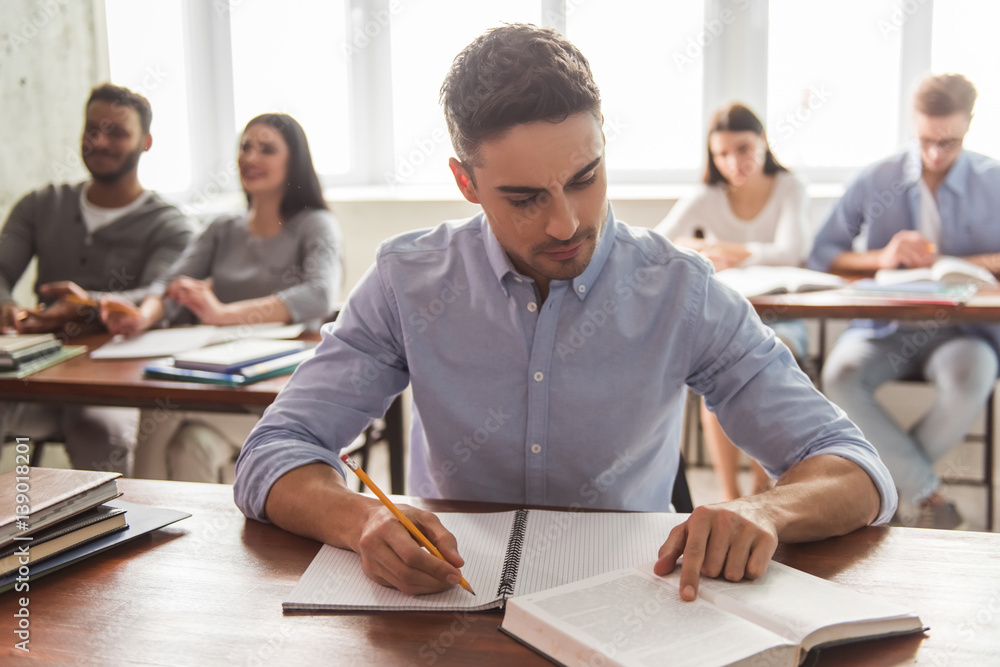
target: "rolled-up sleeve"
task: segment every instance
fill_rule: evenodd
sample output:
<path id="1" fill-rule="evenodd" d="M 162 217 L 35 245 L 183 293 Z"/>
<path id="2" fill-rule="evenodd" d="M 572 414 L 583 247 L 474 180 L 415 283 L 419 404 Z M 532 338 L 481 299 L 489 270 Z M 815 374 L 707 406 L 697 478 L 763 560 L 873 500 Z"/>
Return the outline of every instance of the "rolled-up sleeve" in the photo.
<path id="1" fill-rule="evenodd" d="M 716 413 L 725 431 L 739 447 L 758 460 L 771 476 L 778 477 L 801 460 L 821 454 L 835 455 L 854 462 L 868 474 L 880 494 L 881 504 L 875 523 L 886 523 L 896 510 L 897 494 L 890 474 L 874 448 L 841 409 L 824 397 L 798 367 L 788 349 L 763 325 L 747 301 L 712 277 L 705 281 L 703 299 L 691 297 L 688 316 L 699 331 L 691 333 L 698 342 L 688 385 L 704 396 L 707 407 Z"/>
<path id="2" fill-rule="evenodd" d="M 383 284 L 376 263 L 359 282 L 336 322 L 325 325 L 315 357 L 300 366 L 249 436 L 238 458 L 234 491 L 236 505 L 250 518 L 266 521 L 265 507 L 268 494 L 274 483 L 287 472 L 310 463 L 321 462 L 332 466 L 345 475 L 338 456 L 341 449 L 349 444 L 376 418 L 383 416 L 394 398 L 407 386 L 409 379 L 396 304 Z"/>

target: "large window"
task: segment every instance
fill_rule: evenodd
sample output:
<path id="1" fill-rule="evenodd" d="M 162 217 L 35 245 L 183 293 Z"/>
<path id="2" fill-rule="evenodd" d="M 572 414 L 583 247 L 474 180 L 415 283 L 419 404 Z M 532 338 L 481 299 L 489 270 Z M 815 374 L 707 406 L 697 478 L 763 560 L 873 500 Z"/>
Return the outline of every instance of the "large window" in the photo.
<path id="1" fill-rule="evenodd" d="M 349 75 L 345 43 L 347 39 L 346 3 L 342 0 L 284 0 L 277 4 L 271 0 L 242 0 L 231 3 L 230 16 L 234 120 L 232 148 L 234 160 L 236 155 L 236 137 L 250 119 L 262 113 L 277 112 L 290 114 L 302 125 L 306 133 L 317 171 L 330 176 L 346 174 L 350 167 Z"/>
<path id="2" fill-rule="evenodd" d="M 609 169 L 632 172 L 695 169 L 702 159 L 700 129 L 703 122 L 701 105 L 703 65 L 701 54 L 706 37 L 703 30 L 704 4 L 697 1 L 652 3 L 642 0 L 593 0 L 570 4 L 566 16 L 566 34 L 588 58 L 602 94 Z M 616 36 L 628 35 L 627 44 Z"/>
<path id="3" fill-rule="evenodd" d="M 711 108 L 725 100 L 741 99 L 761 113 L 778 157 L 813 181 L 844 182 L 854 170 L 897 149 L 911 134 L 908 109 L 912 83 L 928 71 L 963 71 L 977 84 L 981 96 L 967 146 L 1000 156 L 1000 52 L 991 31 L 1000 18 L 1000 4 L 985 0 L 677 0 L 509 0 L 505 2 L 437 0 L 106 0 L 112 79 L 147 94 L 154 106 L 155 150 L 143 158 L 141 175 L 145 184 L 185 199 L 238 185 L 231 173 L 237 133 L 251 116 L 268 111 L 289 112 L 304 125 L 325 186 L 368 186 L 371 196 L 419 197 L 451 179 L 445 162 L 452 152 L 437 94 L 454 55 L 484 29 L 505 22 L 533 22 L 559 29 L 580 47 L 590 62 L 602 92 L 611 184 L 656 186 L 696 182 L 704 159 L 704 127 Z"/>
<path id="4" fill-rule="evenodd" d="M 153 123 L 151 130 L 155 147 L 140 160 L 139 177 L 142 182 L 159 190 L 177 193 L 187 191 L 193 186 L 192 173 L 191 120 L 188 107 L 187 53 L 185 47 L 182 3 L 178 0 L 106 0 L 111 78 L 114 83 L 125 86 L 147 97 L 153 110 Z"/>
<path id="5" fill-rule="evenodd" d="M 997 81 L 1000 74 L 1000 44 L 997 40 L 996 27 L 1000 21 L 1000 3 L 977 0 L 949 0 L 935 3 L 933 13 L 932 69 L 936 72 L 959 72 L 968 77 L 979 90 L 972 124 L 964 144 L 969 149 L 1000 158 L 1000 86 Z"/>
<path id="6" fill-rule="evenodd" d="M 889 17 L 900 0 L 839 0 L 832 2 L 793 0 L 769 0 L 767 95 L 767 120 L 768 134 L 777 157 L 791 167 L 850 167 L 866 164 L 889 154 L 898 148 L 899 120 L 901 30 L 881 30 L 879 23 Z"/>

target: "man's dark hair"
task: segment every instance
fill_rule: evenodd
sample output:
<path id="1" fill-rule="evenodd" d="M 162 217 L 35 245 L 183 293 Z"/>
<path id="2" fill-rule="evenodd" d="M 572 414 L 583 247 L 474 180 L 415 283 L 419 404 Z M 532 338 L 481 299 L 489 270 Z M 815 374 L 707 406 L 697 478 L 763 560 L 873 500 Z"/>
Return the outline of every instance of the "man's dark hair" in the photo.
<path id="1" fill-rule="evenodd" d="M 312 161 L 309 145 L 303 129 L 297 121 L 287 114 L 275 113 L 268 113 L 257 116 L 249 121 L 244 131 L 257 124 L 266 124 L 281 134 L 289 150 L 286 178 L 286 189 L 279 208 L 280 213 L 285 220 L 306 209 L 328 209 L 322 194 L 321 186 Z M 251 196 L 247 193 L 247 202 L 251 204 Z"/>
<path id="2" fill-rule="evenodd" d="M 458 158 L 468 167 L 478 165 L 478 150 L 482 142 L 495 138 L 516 125 L 542 120 L 558 123 L 575 114 L 588 111 L 601 123 L 601 99 L 588 62 L 576 47 L 556 31 L 527 24 L 508 24 L 490 30 L 477 38 L 457 55 L 441 88 L 440 96 L 453 146 Z"/>
<path id="3" fill-rule="evenodd" d="M 94 101 L 102 101 L 117 105 L 127 106 L 135 110 L 139 117 L 143 134 L 149 134 L 152 118 L 151 106 L 147 98 L 124 87 L 108 83 L 93 88 L 86 104 L 88 108 Z"/>
<path id="4" fill-rule="evenodd" d="M 919 84 L 914 97 L 914 102 L 916 110 L 928 116 L 935 117 L 949 116 L 957 112 L 961 112 L 971 117 L 977 94 L 976 88 L 966 77 L 960 74 L 942 74 L 927 77 Z"/>
<path id="5" fill-rule="evenodd" d="M 778 172 L 787 170 L 775 157 L 767 140 L 764 126 L 756 114 L 743 104 L 737 103 L 731 103 L 720 108 L 715 111 L 709 123 L 708 134 L 709 140 L 713 132 L 724 131 L 737 132 L 750 131 L 759 136 L 764 138 L 766 150 L 763 170 L 765 174 L 772 175 Z M 728 182 L 716 166 L 711 150 L 708 142 L 706 167 L 702 182 L 709 185 Z"/>

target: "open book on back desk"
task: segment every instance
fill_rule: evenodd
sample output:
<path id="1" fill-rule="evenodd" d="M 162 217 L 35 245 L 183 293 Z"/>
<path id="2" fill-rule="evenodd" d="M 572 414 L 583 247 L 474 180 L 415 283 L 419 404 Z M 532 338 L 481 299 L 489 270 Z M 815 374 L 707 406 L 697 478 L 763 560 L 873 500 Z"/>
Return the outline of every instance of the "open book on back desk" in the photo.
<path id="1" fill-rule="evenodd" d="M 995 288 L 1000 287 L 1000 283 L 988 269 L 971 263 L 957 257 L 944 256 L 936 260 L 934 264 L 929 267 L 909 269 L 883 269 L 876 272 L 874 280 L 881 285 L 891 285 L 921 281 L 935 282 L 950 285 L 974 285 L 978 287 Z"/>
<path id="2" fill-rule="evenodd" d="M 769 563 L 767 572 L 759 580 L 735 582 L 701 577 L 698 598 L 691 603 L 679 600 L 679 568 L 664 578 L 653 574 L 651 561 L 637 567 L 609 573 L 553 589 L 508 600 L 501 630 L 560 664 L 638 666 L 661 665 L 703 667 L 722 665 L 798 666 L 814 647 L 870 638 L 923 631 L 921 619 L 907 608 L 818 578 L 776 562 Z"/>
<path id="3" fill-rule="evenodd" d="M 457 586 L 441 593 L 413 596 L 380 585 L 363 574 L 359 555 L 324 544 L 283 605 L 284 610 L 342 611 L 349 610 L 483 610 L 502 607 L 509 596 L 531 593 L 605 572 L 636 565 L 654 558 L 672 528 L 685 520 L 688 515 L 668 513 L 599 513 L 518 510 L 508 512 L 475 514 L 442 512 L 436 514 L 457 539 L 459 551 L 465 560 L 462 573 L 477 592 L 477 597 Z"/>
<path id="4" fill-rule="evenodd" d="M 717 275 L 718 279 L 747 298 L 775 294 L 833 289 L 846 285 L 847 281 L 839 276 L 797 267 L 755 265 L 742 268 L 731 268 L 720 271 Z"/>

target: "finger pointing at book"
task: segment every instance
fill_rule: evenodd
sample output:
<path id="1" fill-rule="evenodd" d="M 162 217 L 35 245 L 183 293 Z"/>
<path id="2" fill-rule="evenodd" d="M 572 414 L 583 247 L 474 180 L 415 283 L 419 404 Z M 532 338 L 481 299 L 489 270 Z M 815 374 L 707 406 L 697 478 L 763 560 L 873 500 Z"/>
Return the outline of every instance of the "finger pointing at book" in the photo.
<path id="1" fill-rule="evenodd" d="M 777 529 L 768 515 L 756 507 L 753 500 L 740 499 L 727 503 L 696 508 L 687 521 L 673 529 L 658 554 L 659 558 L 654 571 L 661 576 L 673 571 L 679 558 L 683 556 L 681 564 L 680 593 L 682 599 L 690 601 L 696 598 L 700 574 L 710 577 L 723 577 L 728 580 L 755 579 L 762 576 L 778 544 Z"/>

